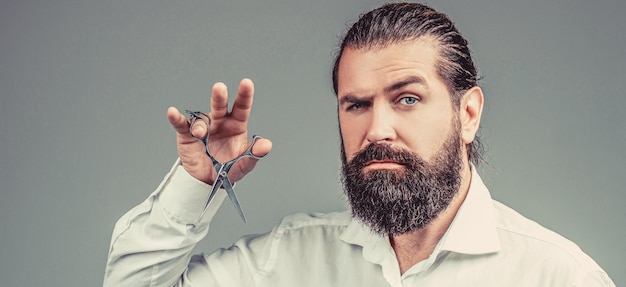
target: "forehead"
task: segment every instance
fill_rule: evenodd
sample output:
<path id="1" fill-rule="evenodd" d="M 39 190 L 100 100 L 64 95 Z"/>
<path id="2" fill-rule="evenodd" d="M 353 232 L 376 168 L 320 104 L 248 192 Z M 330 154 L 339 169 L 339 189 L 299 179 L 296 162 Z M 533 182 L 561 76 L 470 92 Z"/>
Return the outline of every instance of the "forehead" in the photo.
<path id="1" fill-rule="evenodd" d="M 422 78 L 424 86 L 444 85 L 437 73 L 436 65 L 439 57 L 435 40 L 424 37 L 416 40 L 409 40 L 382 47 L 364 48 L 352 48 L 346 47 L 342 53 L 338 68 L 337 79 L 338 97 L 347 94 L 357 93 L 361 90 L 372 90 L 377 86 L 410 77 Z"/>

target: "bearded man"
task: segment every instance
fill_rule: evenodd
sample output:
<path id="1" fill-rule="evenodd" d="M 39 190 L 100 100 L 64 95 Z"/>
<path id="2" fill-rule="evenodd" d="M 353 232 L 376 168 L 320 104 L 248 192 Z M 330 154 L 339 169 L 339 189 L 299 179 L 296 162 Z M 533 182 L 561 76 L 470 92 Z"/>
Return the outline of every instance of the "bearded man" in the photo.
<path id="1" fill-rule="evenodd" d="M 242 153 L 248 145 L 247 122 L 252 103 L 253 87 L 251 80 L 242 80 L 232 111 L 228 111 L 226 87 L 220 83 L 213 86 L 209 126 L 198 124 L 190 132 L 188 119 L 174 108 L 168 109 L 168 118 L 176 131 L 180 159 L 161 185 L 148 199 L 119 220 L 114 232 L 105 278 L 106 286 L 615 286 L 605 272 L 573 243 L 527 219 L 491 198 L 474 167 L 480 162 L 480 145 L 476 136 L 483 107 L 483 92 L 477 84 L 477 73 L 466 42 L 446 15 L 420 4 L 395 3 L 386 5 L 362 15 L 343 38 L 332 73 L 342 142 L 342 181 L 351 212 L 307 215 L 300 214 L 287 217 L 272 232 L 262 235 L 244 237 L 230 248 L 207 255 L 191 256 L 191 249 L 207 234 L 209 222 L 224 198 L 223 192 L 214 197 L 207 211 L 204 203 L 217 176 L 201 142 L 195 140 L 210 131 L 209 146 L 219 161 L 227 161 Z M 235 182 L 251 171 L 258 158 L 239 161 L 228 176 Z M 251 147 L 254 155 L 263 156 L 271 150 L 271 141 L 262 138 Z"/>

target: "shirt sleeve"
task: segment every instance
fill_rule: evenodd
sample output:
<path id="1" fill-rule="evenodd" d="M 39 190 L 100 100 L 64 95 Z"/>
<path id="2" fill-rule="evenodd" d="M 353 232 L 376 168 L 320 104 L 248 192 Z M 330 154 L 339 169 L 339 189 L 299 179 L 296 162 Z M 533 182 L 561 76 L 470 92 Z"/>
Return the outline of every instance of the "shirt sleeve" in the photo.
<path id="1" fill-rule="evenodd" d="M 225 192 L 221 189 L 214 197 L 203 217 L 199 220 L 210 192 L 210 186 L 190 176 L 177 161 L 158 187 L 146 200 L 126 213 L 116 224 L 113 233 L 105 273 L 104 286 L 183 286 L 186 273 L 190 265 L 192 248 L 208 233 L 209 224 L 225 197 Z"/>

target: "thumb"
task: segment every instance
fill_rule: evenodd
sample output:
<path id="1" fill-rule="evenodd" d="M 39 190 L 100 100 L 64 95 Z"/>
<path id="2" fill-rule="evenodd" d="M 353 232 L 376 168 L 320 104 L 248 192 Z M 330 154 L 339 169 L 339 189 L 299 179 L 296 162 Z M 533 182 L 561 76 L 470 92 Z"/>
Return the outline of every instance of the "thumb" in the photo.
<path id="1" fill-rule="evenodd" d="M 272 147 L 272 142 L 268 139 L 264 138 L 260 138 L 254 145 L 251 150 L 252 154 L 258 157 L 263 157 L 265 156 L 271 151 Z"/>

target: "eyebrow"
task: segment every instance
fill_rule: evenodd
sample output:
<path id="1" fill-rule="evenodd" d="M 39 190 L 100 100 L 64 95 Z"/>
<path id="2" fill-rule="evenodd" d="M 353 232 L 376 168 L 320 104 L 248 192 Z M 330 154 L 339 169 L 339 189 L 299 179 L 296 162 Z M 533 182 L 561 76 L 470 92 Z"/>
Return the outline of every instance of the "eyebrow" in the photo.
<path id="1" fill-rule="evenodd" d="M 369 101 L 373 96 L 361 97 L 356 96 L 352 94 L 348 94 L 340 99 L 339 101 L 340 105 L 342 105 L 346 103 L 361 103 Z"/>
<path id="2" fill-rule="evenodd" d="M 384 88 L 384 91 L 386 94 L 402 88 L 409 85 L 414 84 L 418 84 L 423 86 L 427 86 L 425 81 L 424 78 L 417 76 L 410 76 L 406 78 L 392 84 Z"/>

